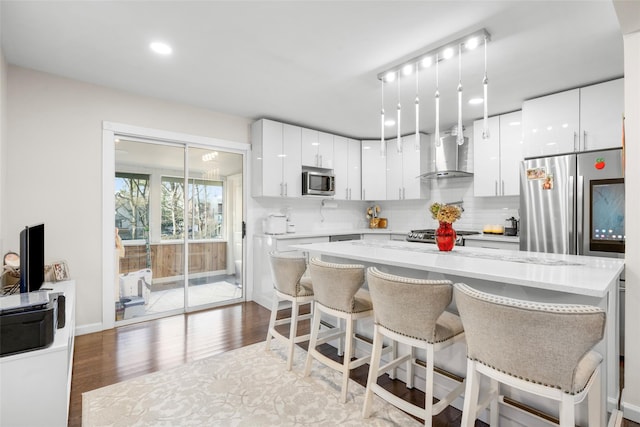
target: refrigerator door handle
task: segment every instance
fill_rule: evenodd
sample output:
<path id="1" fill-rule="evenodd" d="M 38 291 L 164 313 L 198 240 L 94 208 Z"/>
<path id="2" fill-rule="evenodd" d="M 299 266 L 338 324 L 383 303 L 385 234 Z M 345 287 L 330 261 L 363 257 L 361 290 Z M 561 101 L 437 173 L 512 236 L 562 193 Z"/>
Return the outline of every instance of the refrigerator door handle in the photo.
<path id="1" fill-rule="evenodd" d="M 574 203 L 569 205 L 569 219 L 568 223 L 569 245 L 569 254 L 577 254 L 576 235 L 575 225 L 576 213 L 576 203 Z M 569 200 L 575 201 L 575 178 L 572 174 L 569 177 L 569 186 L 568 190 Z"/>
<path id="2" fill-rule="evenodd" d="M 584 211 L 586 208 L 584 205 L 584 176 L 580 175 L 579 174 L 576 188 L 577 192 L 576 203 L 577 214 L 576 221 L 577 230 L 576 247 L 576 254 L 580 255 L 584 255 L 583 247 L 584 229 Z"/>

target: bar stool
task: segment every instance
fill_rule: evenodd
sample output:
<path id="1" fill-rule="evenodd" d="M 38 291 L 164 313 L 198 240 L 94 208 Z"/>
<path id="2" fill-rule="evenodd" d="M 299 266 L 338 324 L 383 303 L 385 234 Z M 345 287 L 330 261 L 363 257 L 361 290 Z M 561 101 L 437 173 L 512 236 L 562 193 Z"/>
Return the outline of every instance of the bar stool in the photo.
<path id="1" fill-rule="evenodd" d="M 499 426 L 499 403 L 506 403 L 500 393 L 500 383 L 517 389 L 554 400 L 559 401 L 559 423 L 561 427 L 575 426 L 575 406 L 588 396 L 588 425 L 592 427 L 603 425 L 601 406 L 602 386 L 600 376 L 601 355 L 591 349 L 603 338 L 606 317 L 605 312 L 598 307 L 586 305 L 538 303 L 493 295 L 476 290 L 465 284 L 455 283 L 454 296 L 465 330 L 468 348 L 466 386 L 462 420 L 461 426 L 473 426 L 478 412 L 490 403 L 490 426 Z M 478 404 L 480 375 L 488 376 L 491 382 L 487 404 Z"/>
<path id="2" fill-rule="evenodd" d="M 312 309 L 309 314 L 299 315 L 300 306 L 306 304 L 313 305 L 313 287 L 310 278 L 304 274 L 307 269 L 306 256 L 295 252 L 281 253 L 271 252 L 269 256 L 273 283 L 275 292 L 266 341 L 266 350 L 269 351 L 271 339 L 275 338 L 286 344 L 288 353 L 287 362 L 287 371 L 292 369 L 294 349 L 297 343 L 309 340 L 309 334 L 297 336 L 298 322 L 312 318 Z M 291 302 L 291 315 L 280 319 L 276 319 L 281 300 Z M 288 336 L 279 332 L 275 326 L 290 324 Z"/>
<path id="3" fill-rule="evenodd" d="M 328 263 L 312 257 L 309 266 L 312 280 L 314 284 L 314 308 L 313 319 L 304 375 L 310 376 L 313 358 L 325 365 L 342 373 L 341 402 L 346 402 L 350 370 L 369 362 L 370 355 L 351 360 L 354 353 L 354 343 L 357 338 L 355 332 L 355 321 L 373 316 L 372 304 L 367 292 L 359 290 L 364 283 L 364 266 L 360 265 Z M 340 338 L 344 336 L 344 348 L 343 363 L 337 362 L 324 355 L 317 350 L 318 345 Z M 339 319 L 344 319 L 346 325 L 344 330 L 340 329 L 320 332 L 321 313 L 326 313 Z"/>
<path id="4" fill-rule="evenodd" d="M 373 303 L 375 320 L 373 349 L 363 408 L 363 417 L 368 418 L 372 413 L 373 393 L 406 412 L 425 420 L 425 426 L 432 426 L 432 416 L 442 412 L 464 389 L 464 382 L 461 383 L 444 398 L 433 405 L 434 353 L 464 339 L 464 333 L 461 320 L 458 316 L 444 310 L 452 301 L 452 282 L 447 280 L 427 280 L 410 278 L 384 273 L 372 266 L 367 271 L 367 281 Z M 425 407 L 420 407 L 404 400 L 386 390 L 376 383 L 381 373 L 407 362 L 407 387 L 412 389 L 415 363 L 415 349 L 424 349 L 426 353 Z M 410 353 L 396 358 L 380 367 L 381 351 L 384 337 L 410 346 Z"/>

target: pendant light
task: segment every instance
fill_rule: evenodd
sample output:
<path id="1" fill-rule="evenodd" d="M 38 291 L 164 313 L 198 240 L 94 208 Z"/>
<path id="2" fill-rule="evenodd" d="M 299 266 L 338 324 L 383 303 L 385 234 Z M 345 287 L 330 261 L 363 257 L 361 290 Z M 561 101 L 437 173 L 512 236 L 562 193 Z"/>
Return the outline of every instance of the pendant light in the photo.
<path id="1" fill-rule="evenodd" d="M 435 61 L 436 69 L 436 80 L 435 103 L 435 131 L 434 135 L 436 147 L 439 147 L 441 143 L 440 136 L 440 130 L 439 125 L 440 127 L 439 114 L 439 103 L 440 99 L 439 88 L 439 58 L 436 53 L 436 63 Z"/>
<path id="2" fill-rule="evenodd" d="M 461 80 L 462 60 L 462 44 L 458 44 L 459 50 L 459 83 L 457 88 L 458 94 L 458 119 L 457 140 L 457 144 L 460 145 L 464 144 L 464 139 L 462 123 L 462 93 L 463 89 Z"/>
<path id="3" fill-rule="evenodd" d="M 397 101 L 398 99 L 397 107 L 397 152 L 402 153 L 401 127 L 401 113 L 400 90 L 400 73 L 397 79 Z"/>
<path id="4" fill-rule="evenodd" d="M 490 133 L 488 123 L 488 89 L 487 66 L 487 38 L 485 34 L 484 41 L 484 73 L 483 84 L 484 108 L 483 127 L 483 131 L 482 136 L 483 140 L 488 140 L 490 137 Z"/>
<path id="5" fill-rule="evenodd" d="M 384 82 L 385 84 L 384 78 L 381 79 L 381 118 L 380 122 L 381 130 L 381 134 L 380 143 L 381 141 L 380 150 L 380 156 L 385 158 L 386 154 L 385 133 L 385 121 L 384 98 Z"/>
<path id="6" fill-rule="evenodd" d="M 420 149 L 419 121 L 419 109 L 420 105 L 419 98 L 419 66 L 420 65 L 416 64 L 416 86 L 415 109 L 415 151 L 419 151 Z"/>

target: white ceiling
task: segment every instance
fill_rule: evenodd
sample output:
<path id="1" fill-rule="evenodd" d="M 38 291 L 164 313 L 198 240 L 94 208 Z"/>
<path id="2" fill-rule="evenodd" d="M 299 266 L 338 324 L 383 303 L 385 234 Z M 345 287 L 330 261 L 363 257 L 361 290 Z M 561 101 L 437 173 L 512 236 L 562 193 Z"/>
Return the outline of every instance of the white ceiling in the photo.
<path id="1" fill-rule="evenodd" d="M 486 28 L 492 39 L 488 46 L 489 115 L 518 110 L 525 99 L 623 76 L 623 50 L 622 35 L 611 0 L 579 1 L 152 1 L 1 1 L 3 51 L 8 63 L 136 93 L 183 103 L 253 119 L 265 117 L 358 138 L 379 138 L 380 84 L 376 74 L 398 62 L 477 29 Z M 443 128 L 456 123 L 457 60 L 440 63 L 440 86 Z M 462 55 L 464 99 L 482 95 L 482 48 Z M 420 73 L 421 131 L 433 132 L 435 75 L 432 68 Z M 415 96 L 415 77 L 401 85 L 403 135 L 414 132 L 413 104 Z M 174 52 L 170 57 L 158 57 L 147 49 L 152 40 L 164 40 L 173 46 Z M 397 86 L 385 90 L 387 115 L 395 115 Z M 463 104 L 464 122 L 482 117 L 482 106 Z M 397 131 L 389 128 L 387 138 Z"/>

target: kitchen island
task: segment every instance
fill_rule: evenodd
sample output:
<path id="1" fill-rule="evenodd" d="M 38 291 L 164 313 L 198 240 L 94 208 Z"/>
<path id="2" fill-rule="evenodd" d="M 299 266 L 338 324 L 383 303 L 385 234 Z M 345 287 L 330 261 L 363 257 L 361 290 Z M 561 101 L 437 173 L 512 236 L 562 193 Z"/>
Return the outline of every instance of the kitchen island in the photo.
<path id="1" fill-rule="evenodd" d="M 376 266 L 383 271 L 414 277 L 449 280 L 466 283 L 480 290 L 514 298 L 533 301 L 598 305 L 607 312 L 607 322 L 604 339 L 596 348 L 604 357 L 602 381 L 606 388 L 602 403 L 607 409 L 603 411 L 603 417 L 616 408 L 619 391 L 618 302 L 619 277 L 624 268 L 624 260 L 613 258 L 590 257 L 503 250 L 486 250 L 481 248 L 457 247 L 451 252 L 440 252 L 435 245 L 396 241 L 353 241 L 299 245 L 293 247 L 329 261 L 342 262 L 356 262 L 369 266 Z M 462 344 L 436 357 L 435 364 L 447 371 L 461 376 L 465 375 L 465 348 Z M 549 424 L 510 406 L 501 411 L 501 425 L 511 425 L 544 426 Z M 557 413 L 556 405 L 529 395 L 507 390 L 506 394 L 517 401 L 550 414 Z M 435 396 L 442 396 L 455 385 L 445 378 L 436 385 Z M 583 424 L 586 419 L 586 407 L 582 403 L 577 410 L 577 421 Z M 366 324 L 360 334 L 372 336 L 372 326 Z M 460 409 L 463 400 L 459 399 L 453 404 Z M 455 311 L 455 300 L 449 309 Z M 417 384 L 425 384 L 418 379 Z"/>

